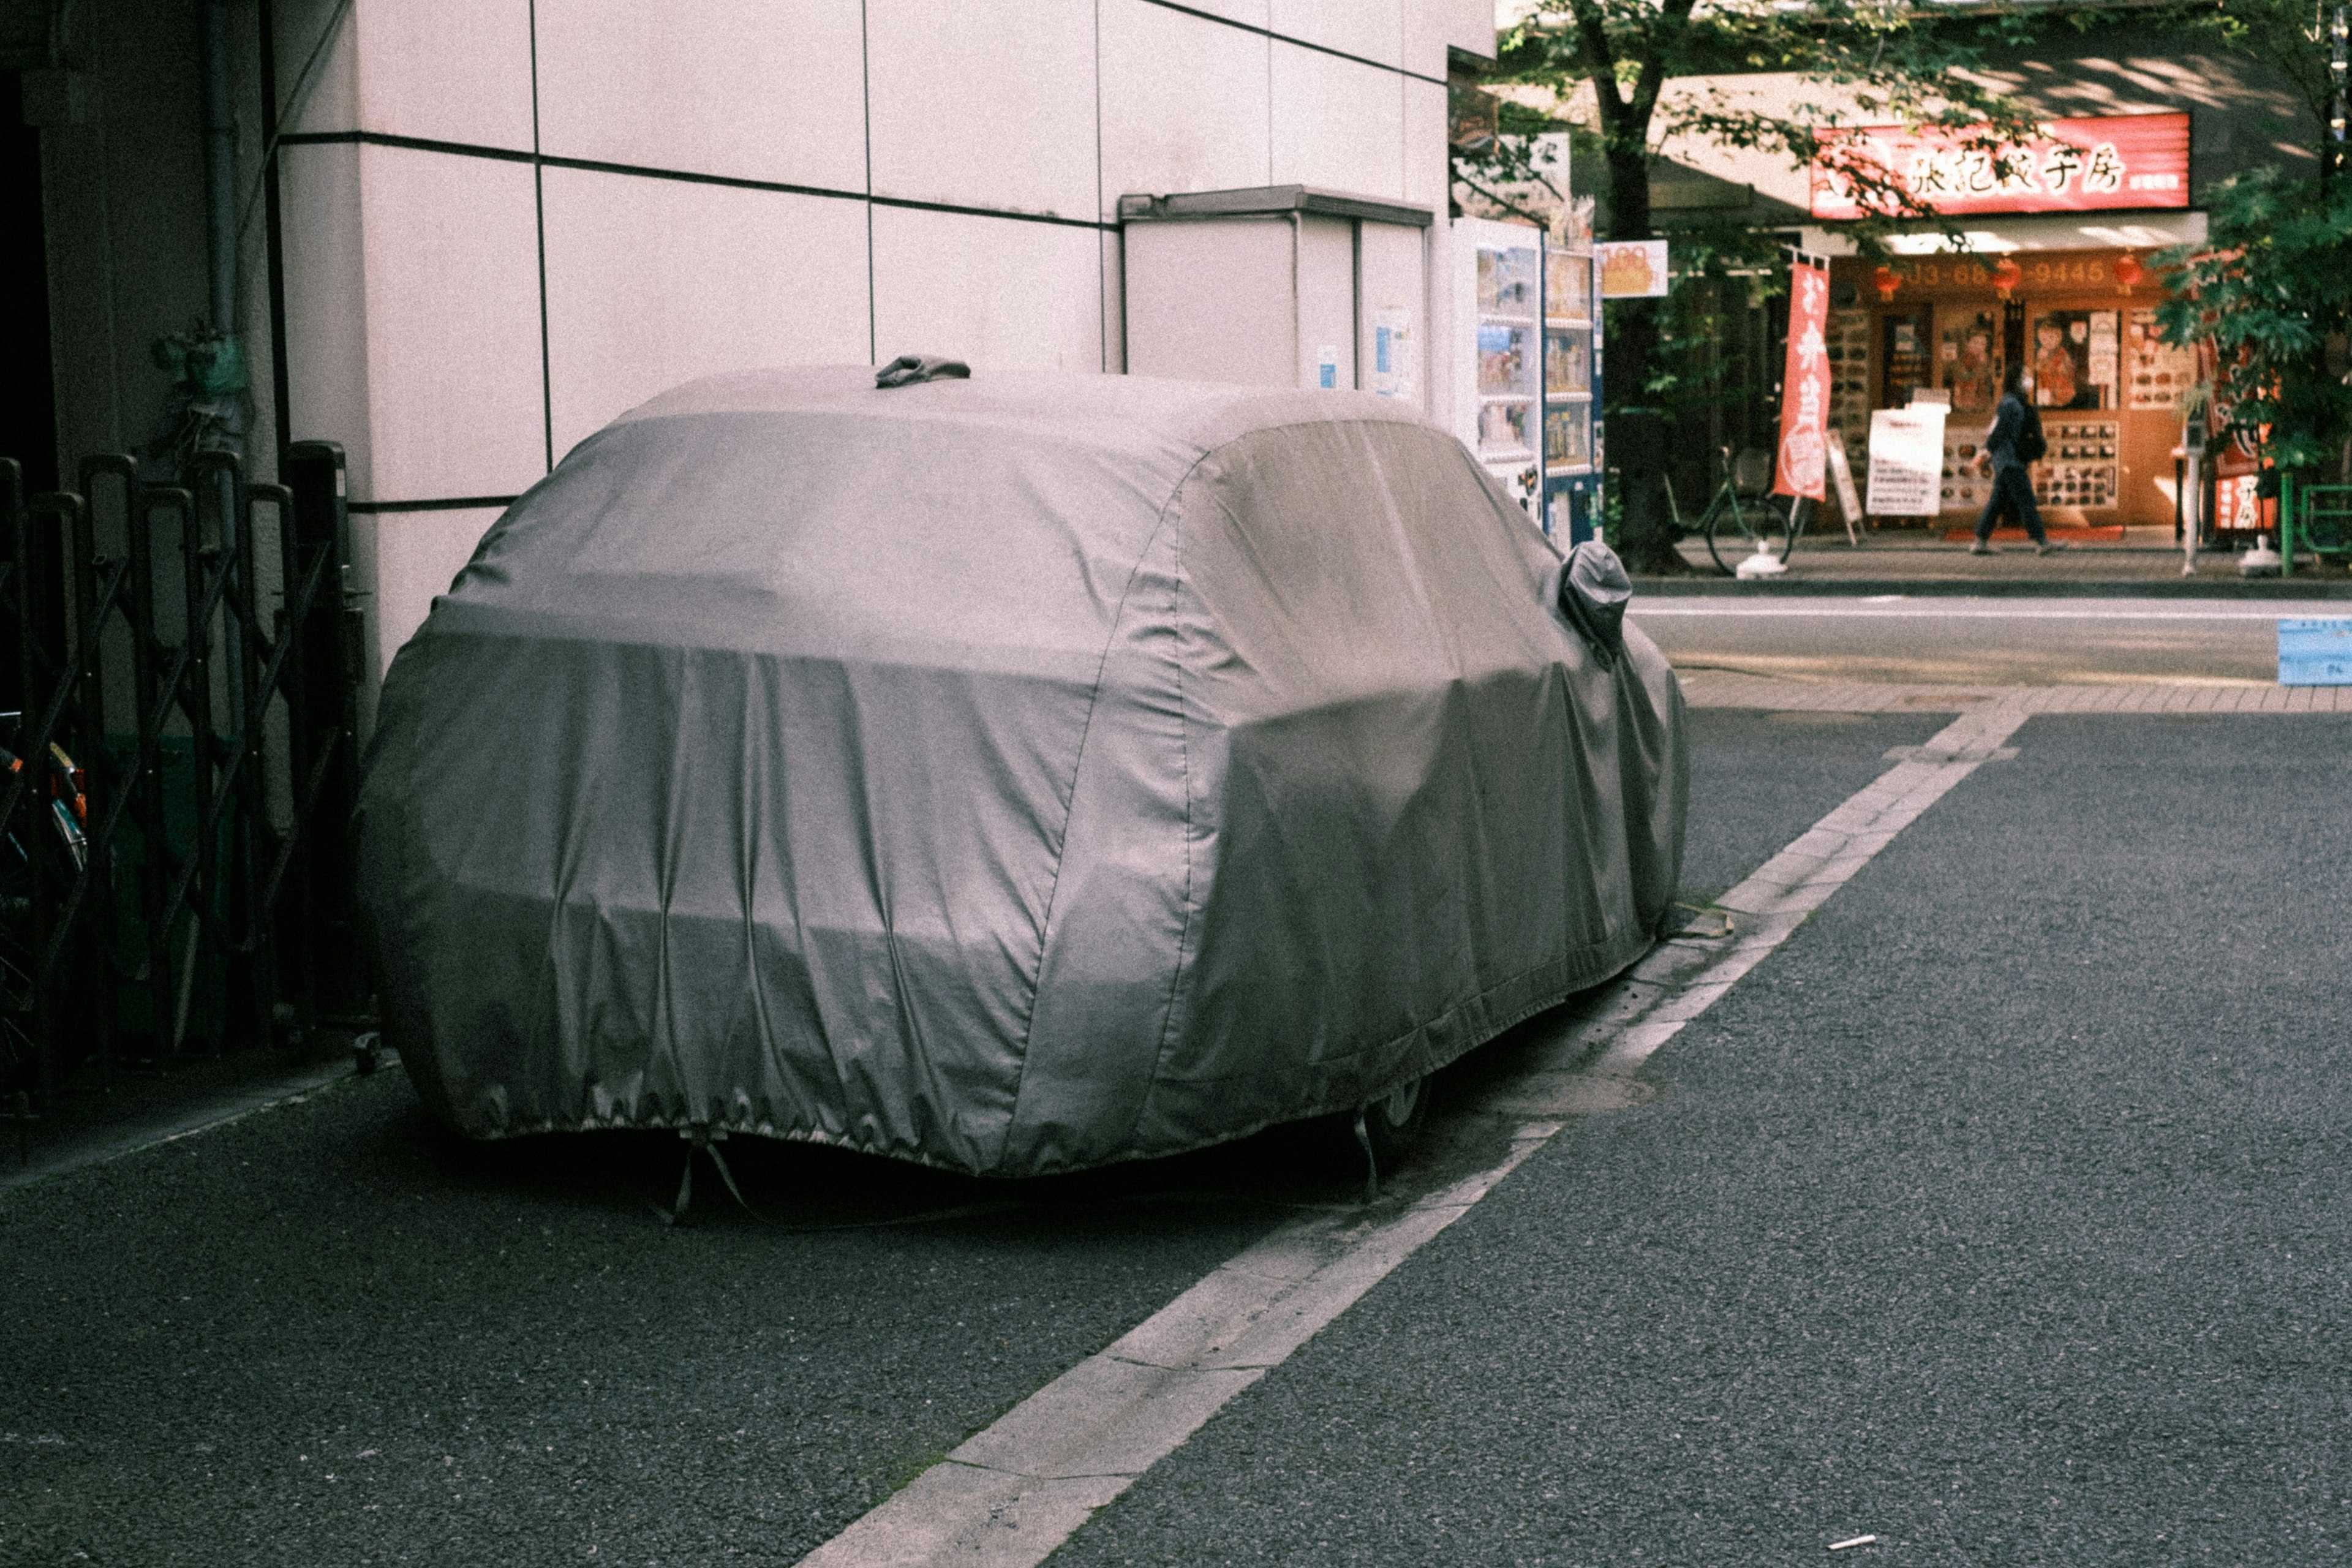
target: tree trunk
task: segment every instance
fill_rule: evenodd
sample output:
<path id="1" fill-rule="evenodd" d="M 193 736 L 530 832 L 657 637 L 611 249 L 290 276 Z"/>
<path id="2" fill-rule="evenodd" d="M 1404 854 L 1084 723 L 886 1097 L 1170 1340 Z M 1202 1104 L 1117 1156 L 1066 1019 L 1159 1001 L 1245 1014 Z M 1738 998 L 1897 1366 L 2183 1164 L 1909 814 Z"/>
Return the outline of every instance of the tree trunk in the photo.
<path id="1" fill-rule="evenodd" d="M 1618 470 L 1621 514 L 1618 550 L 1630 573 L 1643 575 L 1677 574 L 1689 569 L 1674 546 L 1672 512 L 1666 491 L 1664 439 L 1646 387 L 1654 375 L 1653 362 L 1660 339 L 1663 300 L 1622 300 L 1608 307 L 1603 382 L 1612 457 Z M 1610 239 L 1629 240 L 1650 238 L 1649 165 L 1644 135 L 1629 150 L 1608 153 Z"/>

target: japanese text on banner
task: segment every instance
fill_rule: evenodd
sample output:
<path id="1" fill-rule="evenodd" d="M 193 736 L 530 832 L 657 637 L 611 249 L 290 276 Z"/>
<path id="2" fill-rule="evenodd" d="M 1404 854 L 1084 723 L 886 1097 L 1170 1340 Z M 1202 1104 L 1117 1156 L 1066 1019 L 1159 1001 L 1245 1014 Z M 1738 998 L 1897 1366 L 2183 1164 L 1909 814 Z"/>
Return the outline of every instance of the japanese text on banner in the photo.
<path id="1" fill-rule="evenodd" d="M 1784 376 L 1779 458 L 1773 493 L 1822 501 L 1825 498 L 1826 430 L 1831 383 L 1825 340 L 1829 291 L 1827 269 L 1799 259 L 1792 268 L 1791 302 Z"/>

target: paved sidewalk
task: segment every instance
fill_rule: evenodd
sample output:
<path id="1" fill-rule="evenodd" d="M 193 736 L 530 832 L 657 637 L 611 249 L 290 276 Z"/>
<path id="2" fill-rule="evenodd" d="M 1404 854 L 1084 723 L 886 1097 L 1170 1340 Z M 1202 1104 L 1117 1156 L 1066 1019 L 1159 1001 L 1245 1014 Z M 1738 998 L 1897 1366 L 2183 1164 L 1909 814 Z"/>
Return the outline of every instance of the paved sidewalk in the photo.
<path id="1" fill-rule="evenodd" d="M 1696 575 L 1639 580 L 1642 593 L 1816 593 L 1943 592 L 2056 594 L 2117 592 L 2352 599 L 2352 574 L 2334 563 L 2301 566 L 2290 578 L 2242 578 L 2233 552 L 2200 552 L 2194 578 L 2183 578 L 2181 553 L 2166 527 L 2129 528 L 2122 543 L 2078 543 L 2045 558 L 2024 543 L 1997 545 L 1994 555 L 1972 556 L 1964 542 L 1946 540 L 1939 530 L 1882 530 L 1863 533 L 1859 546 L 1849 542 L 1842 527 L 1801 539 L 1781 577 L 1741 584 L 1719 574 L 1699 537 L 1685 538 L 1677 547 Z"/>
<path id="2" fill-rule="evenodd" d="M 2030 713 L 2352 713 L 2352 688 L 2212 686 L 2150 682 L 2012 687 L 1993 684 L 1980 688 L 1844 681 L 1803 681 L 1715 669 L 1677 670 L 1687 704 L 1694 708 L 1757 709 L 1793 711 L 1885 713 L 1953 711 L 2001 700 Z"/>

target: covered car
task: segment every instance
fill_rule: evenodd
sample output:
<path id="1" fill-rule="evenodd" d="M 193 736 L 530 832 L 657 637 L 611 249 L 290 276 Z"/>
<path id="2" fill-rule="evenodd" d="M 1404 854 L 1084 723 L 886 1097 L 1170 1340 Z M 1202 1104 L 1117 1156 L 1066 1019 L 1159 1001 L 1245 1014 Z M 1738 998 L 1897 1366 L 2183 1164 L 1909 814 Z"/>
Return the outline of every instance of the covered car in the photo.
<path id="1" fill-rule="evenodd" d="M 1102 375 L 998 374 L 880 389 L 868 368 L 724 374 L 663 395 L 586 439 L 500 519 L 386 674 L 361 800 L 362 896 L 378 962 L 385 1028 L 434 1116 L 474 1138 L 594 1128 L 695 1128 L 824 1142 L 976 1173 L 1024 1175 L 1178 1152 L 1381 1098 L 1642 955 L 1664 919 L 1678 873 L 1687 777 L 1679 688 L 1656 648 L 1566 577 L 1561 557 L 1454 439 L 1390 399 Z"/>

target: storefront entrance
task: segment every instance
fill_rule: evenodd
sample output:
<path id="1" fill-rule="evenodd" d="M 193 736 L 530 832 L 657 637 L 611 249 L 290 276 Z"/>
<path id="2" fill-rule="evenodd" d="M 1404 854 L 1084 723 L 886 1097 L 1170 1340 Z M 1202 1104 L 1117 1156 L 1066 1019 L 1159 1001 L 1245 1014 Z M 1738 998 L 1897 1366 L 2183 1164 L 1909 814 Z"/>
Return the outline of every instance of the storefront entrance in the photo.
<path id="1" fill-rule="evenodd" d="M 2100 529 L 2172 522 L 2182 403 L 2195 377 L 2194 355 L 2158 342 L 2154 311 L 2164 297 L 2143 257 L 2118 250 L 2025 252 L 2003 261 L 1926 257 L 1895 265 L 1891 293 L 1874 267 L 1851 258 L 1837 263 L 1828 337 L 1833 374 L 1831 420 L 1857 454 L 1866 445 L 1871 410 L 1905 405 L 1919 387 L 1948 395 L 1940 526 L 1971 523 L 1990 492 L 1991 470 L 1981 442 L 1993 419 L 2004 367 L 2021 359 L 2030 370 L 2050 452 L 2034 472 L 2036 496 L 2053 526 Z"/>

